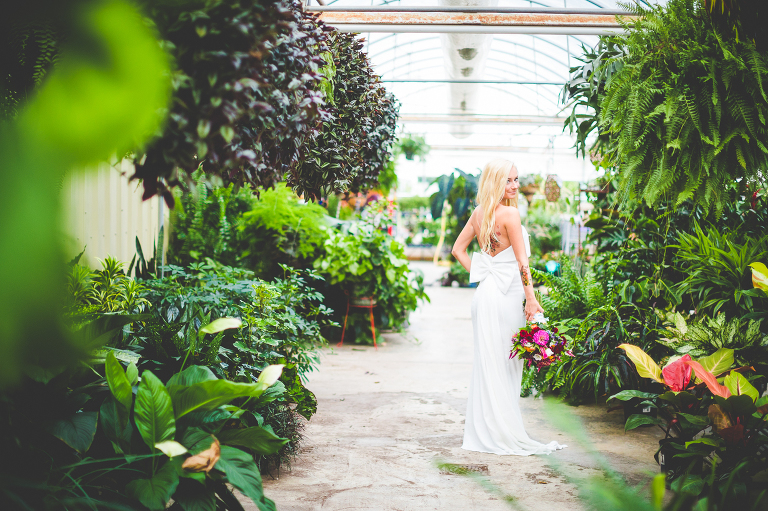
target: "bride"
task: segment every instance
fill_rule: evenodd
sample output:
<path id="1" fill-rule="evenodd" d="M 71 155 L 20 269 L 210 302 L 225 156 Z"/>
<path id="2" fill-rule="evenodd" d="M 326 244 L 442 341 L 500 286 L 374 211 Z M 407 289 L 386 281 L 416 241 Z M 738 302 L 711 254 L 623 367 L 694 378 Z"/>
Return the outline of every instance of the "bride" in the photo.
<path id="1" fill-rule="evenodd" d="M 472 317 L 474 336 L 474 363 L 467 407 L 463 445 L 463 449 L 505 455 L 519 455 L 546 454 L 565 447 L 554 442 L 543 444 L 531 439 L 526 433 L 518 404 L 524 363 L 517 358 L 509 359 L 512 335 L 537 313 L 544 312 L 535 297 L 528 262 L 530 252 L 528 236 L 516 207 L 519 186 L 518 171 L 512 163 L 503 159 L 496 159 L 486 165 L 481 176 L 477 198 L 479 205 L 475 210 L 453 246 L 452 253 L 470 274 L 470 282 L 479 282 L 472 303 Z M 467 249 L 475 235 L 483 253 L 475 253 L 470 261 Z"/>

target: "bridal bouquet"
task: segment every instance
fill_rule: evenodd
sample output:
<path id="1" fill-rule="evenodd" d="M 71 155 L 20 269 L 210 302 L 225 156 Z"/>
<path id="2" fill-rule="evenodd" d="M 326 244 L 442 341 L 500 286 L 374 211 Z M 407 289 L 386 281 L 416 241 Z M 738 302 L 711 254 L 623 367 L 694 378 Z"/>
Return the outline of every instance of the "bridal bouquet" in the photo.
<path id="1" fill-rule="evenodd" d="M 517 356 L 522 360 L 526 362 L 526 366 L 534 366 L 539 370 L 543 367 L 548 366 L 557 361 L 563 356 L 573 356 L 572 352 L 566 348 L 566 339 L 559 335 L 557 327 L 546 328 L 546 318 L 539 312 L 532 322 L 527 322 L 525 327 L 521 328 L 512 338 L 512 347 L 509 359 Z"/>

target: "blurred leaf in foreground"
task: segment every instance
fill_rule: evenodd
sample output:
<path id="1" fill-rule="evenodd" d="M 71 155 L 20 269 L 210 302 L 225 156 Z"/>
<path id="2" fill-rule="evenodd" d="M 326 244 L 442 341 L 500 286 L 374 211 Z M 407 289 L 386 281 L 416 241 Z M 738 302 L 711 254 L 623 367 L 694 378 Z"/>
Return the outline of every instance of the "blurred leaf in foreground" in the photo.
<path id="1" fill-rule="evenodd" d="M 0 388 L 9 385 L 34 365 L 47 369 L 34 371 L 41 379 L 56 373 L 56 368 L 76 360 L 90 347 L 66 334 L 61 320 L 64 286 L 63 256 L 60 246 L 60 183 L 66 171 L 122 155 L 137 147 L 160 127 L 169 96 L 169 63 L 156 38 L 135 8 L 121 1 L 68 1 L 55 6 L 60 16 L 54 21 L 66 27 L 67 39 L 61 47 L 60 60 L 26 104 L 22 104 L 15 119 L 0 125 L 0 173 L 5 193 L 0 207 L 0 274 L 3 290 L 0 300 Z"/>

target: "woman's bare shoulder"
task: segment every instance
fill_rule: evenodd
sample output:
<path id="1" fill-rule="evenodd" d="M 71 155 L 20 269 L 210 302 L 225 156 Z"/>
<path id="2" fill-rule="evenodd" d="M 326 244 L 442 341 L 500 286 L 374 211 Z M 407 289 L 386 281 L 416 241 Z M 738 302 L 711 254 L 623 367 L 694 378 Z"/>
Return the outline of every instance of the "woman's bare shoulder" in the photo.
<path id="1" fill-rule="evenodd" d="M 517 207 L 504 205 L 499 205 L 497 211 L 497 216 L 501 216 L 506 218 L 510 218 L 519 217 L 519 211 Z"/>

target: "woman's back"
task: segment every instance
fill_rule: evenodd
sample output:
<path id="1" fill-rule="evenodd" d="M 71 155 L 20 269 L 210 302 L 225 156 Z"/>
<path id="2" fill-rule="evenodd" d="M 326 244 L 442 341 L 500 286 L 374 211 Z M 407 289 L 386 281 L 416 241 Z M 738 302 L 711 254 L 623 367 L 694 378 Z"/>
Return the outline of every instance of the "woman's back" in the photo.
<path id="1" fill-rule="evenodd" d="M 512 245 L 511 213 L 517 208 L 500 204 L 496 206 L 495 217 L 495 223 L 493 227 L 493 232 L 496 236 L 492 236 L 490 241 L 491 245 L 489 255 L 494 256 Z M 481 226 L 480 222 L 483 217 L 483 212 L 482 207 L 477 207 L 470 218 L 471 223 L 475 233 L 481 233 Z M 484 245 L 484 240 L 477 239 L 481 247 Z"/>

